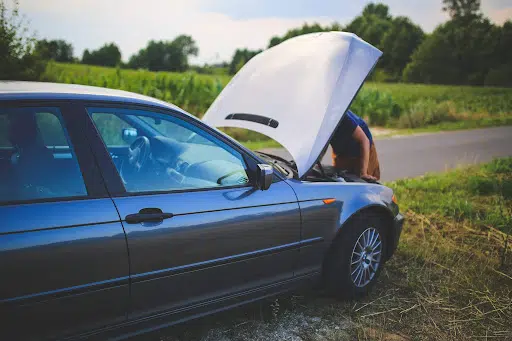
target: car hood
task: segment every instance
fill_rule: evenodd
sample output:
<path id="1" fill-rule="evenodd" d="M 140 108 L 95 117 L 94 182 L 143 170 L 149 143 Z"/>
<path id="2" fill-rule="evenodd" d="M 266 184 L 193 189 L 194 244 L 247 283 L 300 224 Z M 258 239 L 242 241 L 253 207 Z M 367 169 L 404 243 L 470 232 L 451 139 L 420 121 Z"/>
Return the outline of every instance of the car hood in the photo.
<path id="1" fill-rule="evenodd" d="M 211 126 L 244 128 L 261 133 L 275 140 L 288 150 L 296 163 L 299 178 L 306 174 L 317 161 L 327 146 L 337 126 L 368 75 L 375 65 L 382 52 L 353 34 L 342 32 L 323 32 L 303 35 L 290 39 L 255 56 L 236 74 L 215 100 L 202 119 Z"/>

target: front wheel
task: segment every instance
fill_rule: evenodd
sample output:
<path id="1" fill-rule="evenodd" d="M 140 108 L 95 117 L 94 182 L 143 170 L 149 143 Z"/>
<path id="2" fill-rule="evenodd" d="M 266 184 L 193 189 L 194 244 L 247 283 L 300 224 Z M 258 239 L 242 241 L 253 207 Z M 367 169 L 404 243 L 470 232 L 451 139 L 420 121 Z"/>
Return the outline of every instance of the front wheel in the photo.
<path id="1" fill-rule="evenodd" d="M 345 299 L 358 298 L 367 294 L 374 284 L 380 273 L 383 265 L 384 256 L 386 249 L 385 229 L 381 219 L 377 216 L 373 215 L 366 215 L 362 213 L 346 225 L 340 235 L 336 238 L 324 264 L 324 278 L 326 288 L 333 294 L 338 297 Z"/>

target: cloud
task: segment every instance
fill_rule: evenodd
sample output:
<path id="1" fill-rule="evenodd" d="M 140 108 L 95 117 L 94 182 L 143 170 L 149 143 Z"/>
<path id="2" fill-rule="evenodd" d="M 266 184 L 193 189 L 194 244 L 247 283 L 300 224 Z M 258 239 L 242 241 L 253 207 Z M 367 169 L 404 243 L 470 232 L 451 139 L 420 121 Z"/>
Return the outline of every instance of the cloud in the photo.
<path id="1" fill-rule="evenodd" d="M 167 0 L 149 0 L 145 3 L 138 0 L 44 0 L 25 0 L 20 7 L 31 22 L 31 27 L 37 31 L 39 37 L 54 39 L 64 39 L 69 41 L 75 46 L 75 55 L 80 56 L 85 48 L 95 49 L 107 42 L 114 42 L 120 46 L 124 60 L 147 44 L 150 39 L 159 40 L 171 40 L 179 34 L 190 34 L 196 41 L 200 49 L 199 56 L 192 61 L 199 63 L 230 60 L 235 48 L 244 48 L 257 49 L 266 47 L 270 38 L 274 35 L 284 34 L 287 30 L 301 25 L 305 22 L 331 23 L 332 19 L 322 17 L 286 18 L 277 18 L 235 19 L 225 14 L 202 11 L 202 6 L 206 0 L 189 0 L 185 1 Z"/>
<path id="2" fill-rule="evenodd" d="M 282 35 L 288 30 L 306 23 L 318 22 L 325 25 L 339 20 L 343 25 L 361 12 L 368 0 L 357 2 L 337 0 L 247 0 L 242 4 L 240 0 L 44 0 L 21 0 L 20 8 L 30 21 L 31 29 L 36 30 L 39 38 L 64 39 L 72 43 L 75 48 L 75 55 L 81 57 L 84 49 L 95 49 L 108 42 L 115 42 L 121 49 L 124 61 L 146 45 L 149 40 L 171 40 L 179 34 L 190 34 L 196 41 L 200 49 L 198 57 L 193 59 L 194 63 L 229 61 L 236 48 L 260 49 L 266 47 L 271 37 L 275 35 Z M 441 1 L 385 0 L 393 15 L 406 15 L 429 32 L 448 18 L 441 10 Z M 485 14 L 499 25 L 512 16 L 512 7 L 509 0 L 482 0 L 482 8 Z"/>
<path id="3" fill-rule="evenodd" d="M 490 9 L 487 14 L 493 22 L 494 22 L 499 25 L 503 25 L 507 20 L 512 20 L 512 7 L 508 7 L 510 8 L 494 9 Z"/>

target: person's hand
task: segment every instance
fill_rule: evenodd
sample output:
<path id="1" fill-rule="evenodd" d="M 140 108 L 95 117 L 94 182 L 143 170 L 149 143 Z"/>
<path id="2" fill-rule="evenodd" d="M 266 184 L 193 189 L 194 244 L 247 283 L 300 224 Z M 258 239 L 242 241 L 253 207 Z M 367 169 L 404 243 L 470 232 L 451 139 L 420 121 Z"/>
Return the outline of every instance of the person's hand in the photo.
<path id="1" fill-rule="evenodd" d="M 364 180 L 373 181 L 373 182 L 377 181 L 377 178 L 371 175 L 367 174 L 361 174 L 360 178 L 361 177 Z"/>

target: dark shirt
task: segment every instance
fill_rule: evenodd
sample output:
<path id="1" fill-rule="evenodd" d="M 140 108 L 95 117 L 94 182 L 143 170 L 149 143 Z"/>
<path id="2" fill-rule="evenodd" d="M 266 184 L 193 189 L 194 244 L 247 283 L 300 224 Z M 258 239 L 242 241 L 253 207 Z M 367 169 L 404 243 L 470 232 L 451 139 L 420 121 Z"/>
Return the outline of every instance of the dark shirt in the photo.
<path id="1" fill-rule="evenodd" d="M 352 134 L 359 125 L 368 138 L 371 146 L 373 142 L 373 139 L 370 131 L 365 121 L 358 116 L 348 110 L 345 114 L 340 124 L 335 132 L 331 141 L 331 145 L 335 154 L 339 156 L 356 157 L 360 156 L 360 144 L 353 138 Z"/>

